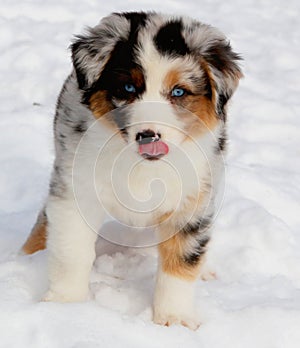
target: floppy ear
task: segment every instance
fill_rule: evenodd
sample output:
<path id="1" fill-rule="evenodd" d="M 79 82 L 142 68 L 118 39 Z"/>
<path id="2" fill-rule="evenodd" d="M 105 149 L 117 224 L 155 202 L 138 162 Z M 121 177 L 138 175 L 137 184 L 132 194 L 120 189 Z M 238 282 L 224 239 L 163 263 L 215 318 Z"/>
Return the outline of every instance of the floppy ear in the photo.
<path id="1" fill-rule="evenodd" d="M 110 15 L 110 16 L 103 18 L 97 26 L 93 28 L 87 28 L 85 35 L 80 35 L 76 37 L 71 46 L 73 64 L 76 74 L 79 88 L 83 90 L 88 90 L 100 75 L 117 41 L 125 39 L 130 29 L 130 24 L 126 18 L 115 14 Z"/>
<path id="2" fill-rule="evenodd" d="M 243 75 L 238 63 L 239 60 L 241 60 L 240 56 L 233 51 L 229 42 L 223 39 L 211 41 L 211 43 L 202 54 L 207 64 L 209 71 L 209 76 L 212 81 L 211 82 L 212 89 L 215 89 L 215 97 L 214 95 L 216 110 L 221 117 L 226 117 L 226 111 L 225 106 L 237 87 L 240 79 Z"/>
<path id="3" fill-rule="evenodd" d="M 226 104 L 234 92 L 238 85 L 239 79 L 243 76 L 238 63 L 241 58 L 232 49 L 224 34 L 214 27 L 194 21 L 190 22 L 186 20 L 183 30 L 184 36 L 191 50 L 196 56 L 198 58 L 200 57 L 201 64 L 206 71 L 210 82 L 210 86 L 212 93 L 212 97 L 216 111 L 221 118 L 225 119 L 226 115 Z"/>

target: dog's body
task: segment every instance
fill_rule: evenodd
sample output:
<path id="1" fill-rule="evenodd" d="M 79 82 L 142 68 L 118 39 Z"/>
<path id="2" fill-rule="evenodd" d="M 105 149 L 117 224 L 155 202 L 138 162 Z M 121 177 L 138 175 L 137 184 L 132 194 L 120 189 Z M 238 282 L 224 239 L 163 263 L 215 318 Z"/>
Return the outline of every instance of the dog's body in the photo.
<path id="1" fill-rule="evenodd" d="M 99 230 L 107 213 L 127 225 L 138 227 L 155 226 L 162 242 L 158 245 L 160 260 L 154 302 L 154 321 L 161 324 L 181 323 L 195 329 L 198 325 L 193 302 L 194 282 L 197 278 L 210 235 L 210 227 L 214 211 L 214 200 L 226 139 L 226 105 L 237 86 L 242 74 L 237 64 L 238 56 L 234 53 L 223 35 L 214 28 L 189 19 L 161 15 L 154 13 L 125 13 L 112 15 L 102 20 L 98 26 L 89 30 L 86 35 L 79 36 L 72 46 L 74 70 L 65 83 L 59 97 L 54 125 L 56 155 L 47 203 L 23 249 L 27 254 L 44 248 L 46 240 L 49 251 L 49 272 L 50 288 L 44 299 L 54 301 L 80 301 L 86 298 L 88 291 L 89 274 L 95 257 L 94 244 Z M 162 180 L 164 187 L 154 187 L 149 184 L 154 179 Z"/>

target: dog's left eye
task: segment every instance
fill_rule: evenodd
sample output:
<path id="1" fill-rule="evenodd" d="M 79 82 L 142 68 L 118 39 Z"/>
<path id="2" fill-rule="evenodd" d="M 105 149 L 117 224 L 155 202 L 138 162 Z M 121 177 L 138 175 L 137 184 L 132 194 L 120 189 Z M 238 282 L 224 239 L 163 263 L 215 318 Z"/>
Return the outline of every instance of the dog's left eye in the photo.
<path id="1" fill-rule="evenodd" d="M 185 90 L 182 88 L 177 87 L 173 89 L 171 93 L 171 96 L 176 97 L 180 97 L 184 95 L 185 94 Z"/>
<path id="2" fill-rule="evenodd" d="M 125 87 L 125 90 L 129 93 L 135 93 L 136 91 L 136 89 L 134 85 L 132 84 L 125 84 L 124 89 Z"/>

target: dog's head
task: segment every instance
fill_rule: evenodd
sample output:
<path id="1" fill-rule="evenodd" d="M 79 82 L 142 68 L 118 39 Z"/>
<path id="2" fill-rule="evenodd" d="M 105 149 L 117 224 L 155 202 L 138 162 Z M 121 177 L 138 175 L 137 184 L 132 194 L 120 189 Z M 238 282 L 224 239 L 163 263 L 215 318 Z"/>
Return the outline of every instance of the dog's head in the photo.
<path id="1" fill-rule="evenodd" d="M 129 13 L 113 14 L 103 19 L 96 27 L 88 29 L 86 35 L 78 36 L 72 47 L 72 56 L 79 89 L 82 91 L 82 102 L 88 106 L 96 118 L 100 118 L 116 108 L 122 110 L 114 120 L 116 127 L 127 141 L 136 141 L 140 154 L 149 159 L 156 159 L 168 153 L 168 142 L 179 144 L 186 140 L 186 134 L 200 135 L 215 128 L 226 121 L 226 105 L 235 90 L 242 75 L 238 64 L 239 56 L 233 52 L 228 41 L 217 29 L 188 18 L 163 15 L 152 13 Z"/>

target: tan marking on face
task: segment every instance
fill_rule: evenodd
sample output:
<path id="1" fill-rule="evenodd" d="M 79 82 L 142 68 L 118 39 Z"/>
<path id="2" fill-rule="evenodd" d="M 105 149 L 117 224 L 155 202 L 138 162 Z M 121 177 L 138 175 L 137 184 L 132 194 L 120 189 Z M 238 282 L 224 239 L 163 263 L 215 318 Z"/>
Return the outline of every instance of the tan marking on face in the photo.
<path id="1" fill-rule="evenodd" d="M 106 92 L 104 91 L 97 91 L 90 97 L 89 101 L 89 105 L 92 112 L 95 118 L 98 119 L 100 118 L 109 112 L 113 110 L 113 108 L 111 104 L 107 101 L 106 96 Z"/>
<path id="2" fill-rule="evenodd" d="M 134 84 L 137 88 L 141 88 L 145 85 L 143 73 L 138 69 L 136 68 L 132 68 L 130 72 L 131 72 L 131 77 Z"/>
<path id="3" fill-rule="evenodd" d="M 40 250 L 42 250 L 46 248 L 47 233 L 47 218 L 41 219 L 39 217 L 31 232 L 28 238 L 24 244 L 22 248 L 22 251 L 26 254 L 32 254 Z"/>
<path id="4" fill-rule="evenodd" d="M 214 129 L 218 122 L 219 121 L 216 113 L 214 104 L 215 96 L 215 90 L 212 93 L 212 100 L 203 95 L 189 94 L 176 98 L 169 97 L 169 98 L 175 109 L 179 119 L 184 119 L 186 126 L 186 131 L 192 136 Z M 170 92 L 176 85 L 188 90 L 193 91 L 194 88 L 185 83 L 182 77 L 182 73 L 178 70 L 171 70 L 166 76 L 164 80 L 164 88 Z M 192 116 L 196 116 L 196 118 Z"/>
<path id="5" fill-rule="evenodd" d="M 177 84 L 178 86 L 181 76 L 180 72 L 177 70 L 170 70 L 172 71 L 168 72 L 163 82 L 163 86 L 168 90 L 169 90 L 173 89 Z"/>
<path id="6" fill-rule="evenodd" d="M 205 131 L 205 126 L 208 130 L 212 130 L 215 128 L 219 121 L 212 102 L 210 99 L 205 96 L 191 95 L 187 95 L 184 99 L 181 106 L 189 111 L 199 119 L 204 126 L 203 129 Z"/>
<path id="7" fill-rule="evenodd" d="M 176 98 L 175 97 L 171 97 L 171 92 L 174 87 L 179 86 L 187 90 L 191 90 L 193 88 L 189 84 L 185 83 L 183 78 L 182 77 L 183 73 L 179 70 L 174 69 L 170 71 L 169 71 L 166 76 L 163 82 L 163 87 L 164 91 L 166 91 L 168 95 L 166 97 L 170 100 L 172 104 L 176 104 L 176 102 L 180 103 L 180 101 L 184 100 L 185 96 Z"/>

